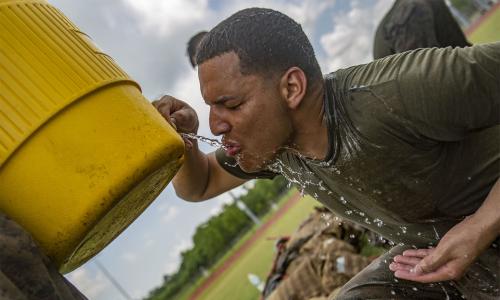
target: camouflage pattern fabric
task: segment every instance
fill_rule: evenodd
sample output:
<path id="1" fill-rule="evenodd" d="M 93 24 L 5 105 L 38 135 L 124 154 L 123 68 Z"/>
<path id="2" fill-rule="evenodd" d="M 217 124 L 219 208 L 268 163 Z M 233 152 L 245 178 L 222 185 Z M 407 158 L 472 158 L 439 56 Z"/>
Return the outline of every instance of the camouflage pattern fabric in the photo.
<path id="1" fill-rule="evenodd" d="M 348 280 L 369 264 L 371 259 L 358 254 L 360 250 L 359 246 L 361 236 L 367 232 L 360 227 L 349 222 L 342 222 L 325 208 L 316 208 L 316 212 L 303 222 L 297 231 L 288 239 L 281 239 L 277 246 L 278 251 L 272 271 L 267 280 L 263 295 L 263 299 L 278 300 L 309 299 L 315 297 L 328 297 L 331 292 L 345 284 Z"/>
<path id="2" fill-rule="evenodd" d="M 63 275 L 61 275 L 46 256 L 42 254 L 30 235 L 17 224 L 4 215 L 0 213 L 0 299 L 25 300 L 58 300 L 87 299 L 84 295 L 79 292 Z"/>

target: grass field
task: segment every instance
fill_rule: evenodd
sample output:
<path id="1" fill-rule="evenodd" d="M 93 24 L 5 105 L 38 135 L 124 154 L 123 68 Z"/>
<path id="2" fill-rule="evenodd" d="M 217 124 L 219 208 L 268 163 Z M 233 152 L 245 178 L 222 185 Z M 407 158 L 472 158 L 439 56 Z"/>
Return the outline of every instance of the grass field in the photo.
<path id="1" fill-rule="evenodd" d="M 222 265 L 231 256 L 248 240 L 257 232 L 258 226 L 255 225 L 247 232 L 233 245 L 232 249 L 227 252 L 219 260 L 209 271 L 211 273 Z M 177 300 L 187 300 L 191 295 L 203 282 L 207 278 L 199 278 L 195 283 L 188 288 L 181 291 L 175 298 Z M 293 189 L 285 193 L 282 197 L 277 203 L 280 209 L 287 201 L 297 190 Z M 274 216 L 275 212 L 274 210 L 270 210 L 265 216 L 261 218 L 261 222 L 264 223 Z"/>
<path id="2" fill-rule="evenodd" d="M 235 262 L 233 266 L 229 269 L 198 298 L 203 300 L 224 299 L 253 300 L 258 299 L 259 293 L 256 288 L 251 285 L 247 277 L 249 273 L 255 274 L 264 280 L 270 270 L 275 253 L 273 247 L 274 247 L 275 237 L 290 234 L 297 229 L 298 225 L 309 215 L 313 208 L 318 202 L 309 197 L 303 197 L 299 202 L 289 209 L 287 213 L 263 233 L 260 238 L 254 242 L 252 246 Z"/>
<path id="3" fill-rule="evenodd" d="M 498 8 L 488 16 L 488 18 L 483 21 L 478 28 L 475 29 L 468 37 L 471 42 L 475 44 L 478 43 L 485 43 L 489 42 L 500 41 L 500 9 Z"/>

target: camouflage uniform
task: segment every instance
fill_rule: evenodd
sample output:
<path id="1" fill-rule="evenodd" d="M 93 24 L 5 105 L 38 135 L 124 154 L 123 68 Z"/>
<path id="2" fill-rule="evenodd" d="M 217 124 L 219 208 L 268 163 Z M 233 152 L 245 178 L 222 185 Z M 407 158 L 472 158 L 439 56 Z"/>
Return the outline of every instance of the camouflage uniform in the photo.
<path id="1" fill-rule="evenodd" d="M 30 235 L 17 224 L 4 215 L 0 213 L 0 299 L 25 300 L 29 299 L 38 300 L 57 300 L 86 299 L 65 277 L 61 275 L 46 256 L 42 254 Z"/>
<path id="2" fill-rule="evenodd" d="M 351 278 L 369 264 L 370 258 L 359 255 L 359 243 L 361 236 L 367 231 L 349 222 L 342 222 L 325 208 L 318 209 L 312 214 L 288 240 L 285 247 L 281 247 L 283 240 L 278 243 L 278 252 L 273 269 L 266 282 L 263 297 L 268 300 L 278 300 L 309 299 L 315 297 L 327 297 L 336 289 L 342 286 Z"/>

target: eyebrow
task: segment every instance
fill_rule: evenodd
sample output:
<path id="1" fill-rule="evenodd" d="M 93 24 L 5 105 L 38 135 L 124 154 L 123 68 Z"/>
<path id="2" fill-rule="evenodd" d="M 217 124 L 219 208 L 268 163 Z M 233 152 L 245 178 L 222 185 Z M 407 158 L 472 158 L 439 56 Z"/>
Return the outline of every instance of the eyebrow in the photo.
<path id="1" fill-rule="evenodd" d="M 229 100 L 236 98 L 234 96 L 230 96 L 224 95 L 225 96 L 220 96 L 215 100 L 213 104 L 222 104 Z M 210 105 L 210 104 L 206 102 L 208 101 L 205 101 L 206 104 Z"/>

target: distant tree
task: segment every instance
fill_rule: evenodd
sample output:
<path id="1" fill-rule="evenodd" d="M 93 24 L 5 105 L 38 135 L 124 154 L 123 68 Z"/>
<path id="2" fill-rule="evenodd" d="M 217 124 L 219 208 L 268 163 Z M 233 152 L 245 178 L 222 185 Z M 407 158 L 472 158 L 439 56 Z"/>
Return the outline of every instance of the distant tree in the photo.
<path id="1" fill-rule="evenodd" d="M 478 12 L 472 1 L 468 0 L 450 0 L 451 4 L 464 15 L 468 18 L 470 19 L 476 12 Z"/>

